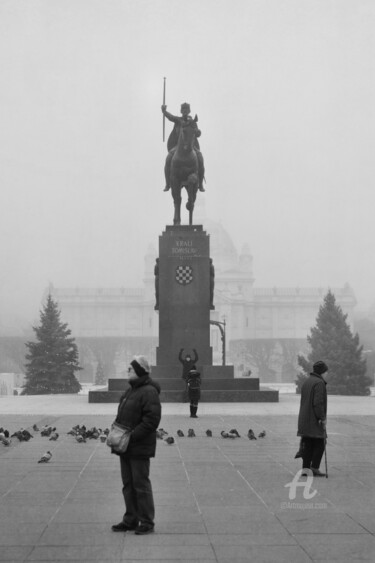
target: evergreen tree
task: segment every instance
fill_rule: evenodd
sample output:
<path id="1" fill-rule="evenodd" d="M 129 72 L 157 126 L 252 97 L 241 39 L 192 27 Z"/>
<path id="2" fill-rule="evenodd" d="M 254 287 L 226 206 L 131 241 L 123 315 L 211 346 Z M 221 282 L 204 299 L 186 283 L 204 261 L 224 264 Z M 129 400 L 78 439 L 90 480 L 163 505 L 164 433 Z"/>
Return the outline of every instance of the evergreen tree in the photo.
<path id="1" fill-rule="evenodd" d="M 106 380 L 104 370 L 103 364 L 102 364 L 101 360 L 99 360 L 97 366 L 95 380 L 95 384 L 98 385 L 102 385 L 106 384 Z"/>
<path id="2" fill-rule="evenodd" d="M 78 362 L 78 350 L 74 338 L 70 337 L 71 333 L 66 324 L 60 322 L 60 312 L 57 305 L 49 294 L 46 304 L 40 314 L 40 327 L 33 327 L 38 342 L 31 342 L 25 343 L 30 352 L 26 355 L 26 380 L 22 394 L 77 393 L 82 387 L 75 376 L 75 372 L 81 369 Z"/>
<path id="3" fill-rule="evenodd" d="M 327 375 L 327 392 L 331 394 L 344 395 L 369 395 L 370 378 L 366 376 L 366 361 L 362 356 L 363 347 L 359 343 L 359 338 L 358 334 L 353 335 L 349 325 L 346 321 L 347 316 L 337 304 L 333 294 L 330 290 L 325 297 L 317 316 L 316 323 L 307 339 L 310 349 L 307 359 L 303 356 L 298 356 L 298 362 L 303 371 L 298 375 L 297 390 L 299 390 L 306 377 L 312 370 L 312 366 L 316 361 L 322 360 L 330 367 Z"/>

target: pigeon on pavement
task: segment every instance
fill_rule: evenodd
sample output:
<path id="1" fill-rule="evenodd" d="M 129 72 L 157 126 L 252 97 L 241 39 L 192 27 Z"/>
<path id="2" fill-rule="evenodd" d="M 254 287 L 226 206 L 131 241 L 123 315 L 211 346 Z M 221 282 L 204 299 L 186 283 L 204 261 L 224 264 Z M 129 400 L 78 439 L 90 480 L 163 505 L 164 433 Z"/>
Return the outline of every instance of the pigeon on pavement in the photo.
<path id="1" fill-rule="evenodd" d="M 183 431 L 179 429 L 178 431 L 177 429 L 177 435 L 180 437 L 184 437 L 184 435 Z"/>
<path id="2" fill-rule="evenodd" d="M 165 440 L 166 443 L 170 445 L 172 445 L 175 441 L 173 437 L 167 437 Z"/>
<path id="3" fill-rule="evenodd" d="M 233 434 L 237 437 L 238 437 L 239 439 L 240 435 L 237 430 L 238 429 L 231 429 L 229 433 L 232 434 Z"/>
<path id="4" fill-rule="evenodd" d="M 258 436 L 258 438 L 264 438 L 266 435 L 266 431 L 264 430 L 260 432 Z"/>
<path id="5" fill-rule="evenodd" d="M 42 456 L 38 462 L 39 463 L 45 463 L 49 462 L 52 457 L 52 453 L 49 451 L 46 452 L 46 453 L 42 455 Z"/>
<path id="6" fill-rule="evenodd" d="M 248 433 L 247 435 L 250 440 L 257 440 L 257 439 L 252 429 L 249 429 Z"/>
<path id="7" fill-rule="evenodd" d="M 52 433 L 49 439 L 51 441 L 56 441 L 58 439 L 59 435 L 57 432 L 53 432 L 55 433 Z"/>
<path id="8" fill-rule="evenodd" d="M 212 431 L 209 429 L 207 429 L 206 432 L 206 434 L 208 437 L 212 437 Z"/>
<path id="9" fill-rule="evenodd" d="M 8 446 L 11 444 L 11 440 L 9 436 L 9 432 L 7 430 L 1 429 L 4 431 L 0 432 L 0 442 L 4 444 L 2 445 Z M 7 432 L 8 436 L 6 434 Z"/>
<path id="10" fill-rule="evenodd" d="M 188 437 L 196 437 L 194 430 L 195 429 L 189 429 L 188 432 Z"/>

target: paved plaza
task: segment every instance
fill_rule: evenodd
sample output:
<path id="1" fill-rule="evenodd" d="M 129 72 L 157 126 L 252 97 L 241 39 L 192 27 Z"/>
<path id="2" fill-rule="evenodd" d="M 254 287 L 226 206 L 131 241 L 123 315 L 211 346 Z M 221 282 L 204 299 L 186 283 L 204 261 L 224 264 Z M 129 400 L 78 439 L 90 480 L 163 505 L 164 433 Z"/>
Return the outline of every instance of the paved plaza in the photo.
<path id="1" fill-rule="evenodd" d="M 31 441 L 19 443 L 15 438 L 9 448 L 0 444 L 0 561 L 51 561 L 198 562 L 202 563 L 327 562 L 353 563 L 365 560 L 375 562 L 375 397 L 328 397 L 328 460 L 329 478 L 315 478 L 304 486 L 290 486 L 301 465 L 294 457 L 299 442 L 296 431 L 299 396 L 280 394 L 280 403 L 250 404 L 201 404 L 198 420 L 187 418 L 188 404 L 164 404 L 161 425 L 176 440 L 171 447 L 159 439 L 156 458 L 152 461 L 151 472 L 156 508 L 156 533 L 146 536 L 110 532 L 111 524 L 119 522 L 123 513 L 119 461 L 102 442 L 92 439 L 80 445 L 67 433 L 74 424 L 108 427 L 116 412 L 116 404 L 89 404 L 86 396 L 0 397 L 0 425 L 11 431 L 49 423 L 55 426 L 60 435 L 55 443 L 35 432 Z M 221 438 L 220 431 L 236 428 L 242 437 L 233 440 Z M 249 427 L 257 434 L 265 429 L 266 438 L 250 441 L 246 436 Z M 49 464 L 37 464 L 38 459 L 48 449 L 54 454 Z M 188 428 L 195 428 L 196 438 L 178 437 L 176 431 L 181 428 L 186 436 Z M 212 429 L 213 438 L 206 437 L 206 429 Z"/>

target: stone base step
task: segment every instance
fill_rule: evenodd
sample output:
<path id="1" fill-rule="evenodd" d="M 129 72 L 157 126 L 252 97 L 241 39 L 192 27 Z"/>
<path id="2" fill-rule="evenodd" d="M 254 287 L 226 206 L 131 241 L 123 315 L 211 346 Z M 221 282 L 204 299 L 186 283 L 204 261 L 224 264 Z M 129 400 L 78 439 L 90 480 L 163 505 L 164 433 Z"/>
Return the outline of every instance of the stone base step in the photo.
<path id="1" fill-rule="evenodd" d="M 198 362 L 195 367 L 200 373 L 203 379 L 221 379 L 234 378 L 234 365 L 228 365 L 224 366 L 218 365 L 202 365 Z M 180 379 L 182 375 L 182 364 L 177 364 L 175 365 L 171 365 L 165 366 L 161 365 L 157 366 L 152 366 L 151 373 L 151 377 L 157 380 L 162 379 Z"/>
<path id="2" fill-rule="evenodd" d="M 217 389 L 213 390 L 201 390 L 201 402 L 217 402 L 221 403 L 234 402 L 278 402 L 279 398 L 279 394 L 277 390 L 261 389 L 263 390 L 236 389 L 228 390 Z M 118 403 L 123 391 L 99 391 L 89 391 L 89 403 Z M 186 402 L 184 391 L 162 391 L 160 397 L 162 403 L 179 402 Z"/>
<path id="3" fill-rule="evenodd" d="M 202 378 L 202 391 L 211 390 L 259 390 L 259 378 L 246 378 L 210 379 L 206 379 Z M 155 379 L 161 387 L 162 391 L 183 391 L 185 388 L 185 383 L 180 376 L 180 378 Z M 128 383 L 126 379 L 108 379 L 108 391 L 120 391 L 124 392 L 128 387 Z"/>

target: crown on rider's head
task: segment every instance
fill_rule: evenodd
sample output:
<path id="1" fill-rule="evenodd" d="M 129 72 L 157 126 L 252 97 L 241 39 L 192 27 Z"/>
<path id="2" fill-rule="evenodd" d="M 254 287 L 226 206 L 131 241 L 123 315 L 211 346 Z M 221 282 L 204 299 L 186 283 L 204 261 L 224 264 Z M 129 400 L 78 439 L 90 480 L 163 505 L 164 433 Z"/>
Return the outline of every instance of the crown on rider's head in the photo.
<path id="1" fill-rule="evenodd" d="M 190 104 L 185 102 L 181 104 L 181 113 L 183 109 L 187 109 L 190 114 L 191 109 L 190 111 Z"/>

